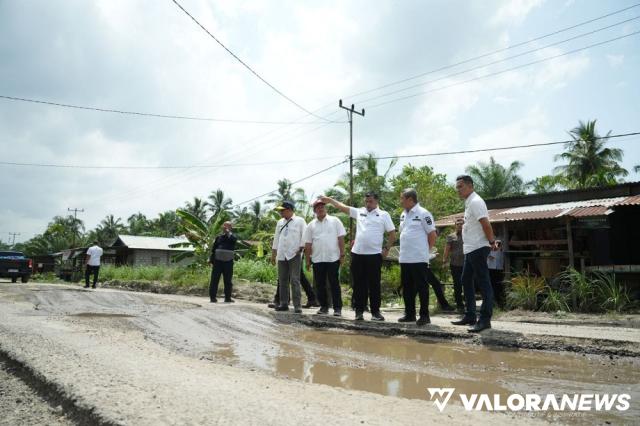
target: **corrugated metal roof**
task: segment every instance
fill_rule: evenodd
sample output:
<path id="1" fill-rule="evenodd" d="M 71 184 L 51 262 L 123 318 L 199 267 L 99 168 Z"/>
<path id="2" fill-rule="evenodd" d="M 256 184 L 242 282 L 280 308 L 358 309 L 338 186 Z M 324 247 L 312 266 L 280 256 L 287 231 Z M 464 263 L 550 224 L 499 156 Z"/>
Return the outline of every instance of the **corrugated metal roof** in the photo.
<path id="1" fill-rule="evenodd" d="M 122 242 L 123 245 L 131 249 L 163 250 L 170 251 L 193 251 L 193 247 L 187 247 L 173 248 L 169 245 L 187 242 L 189 241 L 183 236 L 171 238 L 124 235 L 119 235 L 118 239 Z"/>
<path id="2" fill-rule="evenodd" d="M 559 203 L 544 204 L 502 209 L 497 209 L 489 210 L 489 221 L 497 223 L 513 221 L 536 220 L 553 219 L 566 216 L 573 217 L 583 217 L 604 216 L 613 213 L 615 206 L 632 205 L 640 205 L 640 195 L 628 197 L 619 197 Z M 458 213 L 453 215 L 448 216 L 436 221 L 436 226 L 450 226 L 454 225 L 457 218 L 463 217 L 463 213 Z"/>

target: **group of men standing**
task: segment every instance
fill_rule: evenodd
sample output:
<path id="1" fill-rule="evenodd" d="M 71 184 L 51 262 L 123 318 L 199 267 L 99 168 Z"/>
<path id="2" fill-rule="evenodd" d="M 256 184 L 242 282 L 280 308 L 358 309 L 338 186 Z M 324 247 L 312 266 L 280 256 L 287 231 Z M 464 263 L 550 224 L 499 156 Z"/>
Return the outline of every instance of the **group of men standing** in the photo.
<path id="1" fill-rule="evenodd" d="M 379 207 L 377 194 L 370 192 L 365 195 L 364 207 L 359 208 L 348 206 L 327 196 L 320 196 L 313 204 L 315 218 L 307 225 L 304 219 L 295 214 L 295 203 L 286 200 L 275 208 L 282 218 L 277 222 L 273 240 L 271 260 L 278 268 L 277 311 L 288 311 L 291 298 L 295 313 L 302 313 L 301 292 L 302 256 L 304 252 L 307 267 L 312 268 L 320 308 L 316 314 L 325 315 L 329 313 L 329 294 L 332 301 L 333 316 L 342 316 L 342 300 L 339 279 L 339 270 L 345 255 L 345 228 L 337 217 L 327 214 L 326 206 L 330 204 L 356 221 L 356 232 L 351 251 L 351 273 L 353 289 L 353 302 L 356 320 L 364 320 L 364 313 L 368 305 L 372 321 L 385 321 L 381 311 L 381 272 L 382 262 L 396 241 L 396 230 L 390 215 Z M 470 325 L 469 332 L 478 332 L 490 327 L 494 297 L 490 281 L 487 260 L 491 251 L 500 248 L 489 222 L 486 204 L 474 190 L 472 177 L 464 175 L 456 179 L 456 190 L 465 203 L 464 221 L 455 225 L 461 230 L 462 256 L 451 252 L 449 243 L 444 257 L 450 256 L 456 304 L 460 310 L 464 305 L 464 315 L 460 320 L 451 322 L 456 325 Z M 400 219 L 400 245 L 399 258 L 405 313 L 400 322 L 416 322 L 418 326 L 430 323 L 429 310 L 429 284 L 433 288 L 441 308 L 446 311 L 454 310 L 448 304 L 441 284 L 435 277 L 429 266 L 437 236 L 434 219 L 431 213 L 419 204 L 417 191 L 410 188 L 403 191 L 400 199 L 403 209 Z M 479 318 L 476 317 L 475 286 L 479 288 L 483 300 Z M 225 278 L 225 301 L 231 300 L 230 289 L 231 272 L 227 269 L 221 272 L 229 277 L 229 294 Z M 218 275 L 211 287 L 213 302 L 217 289 Z M 420 315 L 416 316 L 415 296 L 420 298 Z"/>

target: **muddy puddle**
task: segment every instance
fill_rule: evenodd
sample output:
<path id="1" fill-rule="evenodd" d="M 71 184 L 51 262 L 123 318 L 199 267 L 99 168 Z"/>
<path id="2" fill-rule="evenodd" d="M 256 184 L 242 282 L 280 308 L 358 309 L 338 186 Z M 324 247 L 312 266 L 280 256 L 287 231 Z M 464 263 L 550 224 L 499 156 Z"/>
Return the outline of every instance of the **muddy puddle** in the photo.
<path id="1" fill-rule="evenodd" d="M 437 387 L 456 388 L 450 403 L 461 405 L 459 394 L 481 393 L 500 396 L 504 402 L 513 393 L 523 394 L 534 393 L 541 395 L 551 394 L 602 393 L 631 394 L 631 408 L 623 412 L 593 412 L 517 413 L 521 416 L 532 416 L 574 424 L 591 424 L 595 423 L 632 424 L 639 418 L 640 374 L 637 362 L 632 360 L 616 361 L 606 358 L 499 348 L 478 347 L 427 340 L 418 341 L 410 338 L 364 336 L 342 331 L 298 329 L 285 338 L 263 343 L 243 340 L 218 345 L 211 355 L 214 360 L 237 366 L 265 371 L 280 377 L 404 398 L 421 399 L 432 405 L 427 388 Z"/>
<path id="2" fill-rule="evenodd" d="M 90 318 L 134 318 L 135 316 L 133 315 L 117 313 L 106 313 L 86 312 L 82 312 L 80 313 L 72 314 L 68 315 L 73 317 Z"/>

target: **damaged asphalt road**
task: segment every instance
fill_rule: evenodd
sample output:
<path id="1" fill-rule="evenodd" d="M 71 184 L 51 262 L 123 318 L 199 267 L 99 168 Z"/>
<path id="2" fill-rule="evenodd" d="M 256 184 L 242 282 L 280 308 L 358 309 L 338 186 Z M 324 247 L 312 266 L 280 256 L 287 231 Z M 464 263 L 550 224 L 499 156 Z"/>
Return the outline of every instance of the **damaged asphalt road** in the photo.
<path id="1" fill-rule="evenodd" d="M 490 416 L 492 423 L 534 423 L 551 421 L 624 422 L 640 416 L 637 400 L 640 396 L 638 358 L 525 350 L 526 346 L 496 345 L 461 337 L 445 327 L 432 327 L 445 334 L 454 333 L 447 340 L 435 339 L 433 335 L 410 332 L 401 337 L 393 324 L 384 324 L 380 330 L 356 330 L 352 320 L 333 321 L 310 315 L 275 314 L 255 304 L 210 304 L 205 298 L 148 294 L 106 290 L 89 291 L 73 286 L 36 284 L 19 286 L 0 282 L 0 353 L 48 388 L 77 419 L 100 424 L 201 424 L 206 423 L 281 424 L 330 422 L 334 424 L 423 424 L 426 418 L 462 424 L 476 423 Z M 568 392 L 626 392 L 632 395 L 631 409 L 624 413 L 582 413 L 576 416 L 467 412 L 454 403 L 441 413 L 430 402 L 426 387 L 455 387 L 457 392 L 487 392 L 504 395 L 515 392 L 557 393 Z M 623 336 L 639 332 L 625 329 L 614 343 L 634 349 L 635 342 Z"/>

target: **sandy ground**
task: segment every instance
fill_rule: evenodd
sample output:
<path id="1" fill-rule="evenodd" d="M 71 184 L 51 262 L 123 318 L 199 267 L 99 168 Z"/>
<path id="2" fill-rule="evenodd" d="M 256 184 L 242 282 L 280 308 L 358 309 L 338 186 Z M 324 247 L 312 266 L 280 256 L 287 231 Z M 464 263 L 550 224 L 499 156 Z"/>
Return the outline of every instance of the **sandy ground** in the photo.
<path id="1" fill-rule="evenodd" d="M 485 376 L 471 368 L 464 371 L 446 368 L 445 362 L 457 362 L 454 354 L 466 351 L 458 347 L 430 346 L 412 341 L 393 340 L 393 346 L 377 337 L 380 353 L 362 352 L 361 345 L 372 345 L 370 337 L 355 335 L 351 337 L 300 326 L 299 321 L 332 321 L 311 315 L 274 315 L 261 305 L 238 303 L 230 305 L 210 304 L 204 298 L 133 293 L 110 290 L 87 291 L 74 286 L 36 284 L 20 285 L 0 283 L 0 353 L 20 366 L 23 374 L 35 378 L 38 385 L 61 401 L 62 406 L 83 422 L 97 424 L 318 424 L 423 424 L 427 421 L 446 421 L 451 424 L 491 423 L 498 424 L 530 424 L 553 419 L 480 412 L 466 412 L 458 405 L 449 405 L 441 414 L 427 398 L 415 399 L 408 387 L 395 398 L 388 389 L 377 389 L 378 383 L 370 383 L 361 390 L 348 384 L 330 381 L 320 370 L 339 371 L 352 378 L 387 375 L 393 379 L 381 382 L 387 387 L 403 374 L 410 379 L 423 380 L 416 389 L 425 392 L 430 380 L 440 380 L 439 385 L 451 381 L 471 388 L 488 377 L 503 373 L 506 382 L 517 377 L 517 370 L 510 377 L 500 363 L 522 359 L 537 372 L 530 385 L 544 390 L 549 360 L 525 352 L 503 353 L 486 350 L 484 363 L 494 363 Z M 559 382 L 568 382 L 567 386 L 606 390 L 614 379 L 613 372 L 603 370 L 602 376 L 585 375 L 576 381 L 581 361 L 573 358 L 553 359 L 554 365 L 563 364 L 557 371 Z M 610 364 L 619 385 L 635 394 L 639 378 L 634 375 L 638 365 L 633 359 L 621 362 L 596 357 L 589 359 L 590 365 Z M 618 330 L 580 331 L 585 339 L 593 339 L 592 333 L 607 333 L 607 339 L 637 346 L 637 331 L 610 327 Z M 437 349 L 444 354 L 418 366 L 412 357 L 415 347 Z M 342 319 L 331 329 L 348 329 L 355 321 Z M 297 360 L 306 358 L 316 359 L 311 369 L 303 362 L 298 370 Z M 515 389 L 506 383 L 496 383 L 497 392 Z M 495 324 L 496 333 L 510 324 Z M 572 334 L 559 327 L 555 335 Z M 310 384 L 308 375 L 315 372 L 317 378 Z M 266 360 L 276 360 L 274 365 L 263 365 Z M 387 313 L 390 321 L 397 314 Z M 390 322 L 381 326 L 398 327 Z M 441 370 L 445 371 L 439 376 L 431 376 Z M 398 353 L 389 356 L 389 348 Z M 328 385 L 320 384 L 322 376 Z M 326 324 L 310 324 L 326 328 Z"/>

